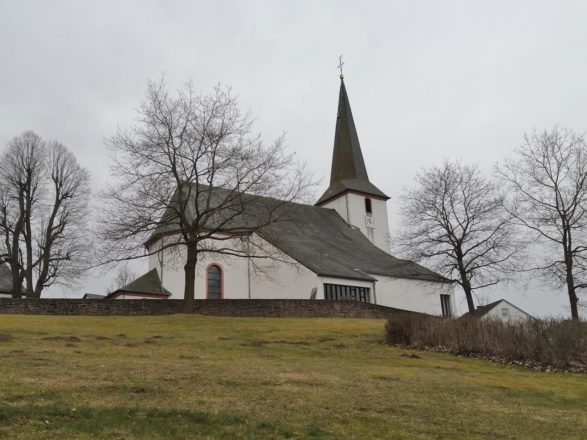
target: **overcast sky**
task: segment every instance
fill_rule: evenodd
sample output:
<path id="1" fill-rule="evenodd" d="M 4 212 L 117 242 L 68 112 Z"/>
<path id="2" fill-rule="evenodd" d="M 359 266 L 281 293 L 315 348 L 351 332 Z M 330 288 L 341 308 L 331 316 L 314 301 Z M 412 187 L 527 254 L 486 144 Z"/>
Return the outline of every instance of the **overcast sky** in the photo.
<path id="1" fill-rule="evenodd" d="M 345 79 L 370 179 L 388 195 L 392 233 L 397 224 L 397 202 L 403 188 L 412 184 L 417 169 L 440 164 L 446 158 L 479 163 L 486 173 L 519 144 L 524 132 L 560 124 L 583 132 L 587 125 L 587 25 L 587 3 L 580 1 L 301 1 L 78 1 L 26 1 L 0 0 L 0 147 L 22 131 L 32 129 L 45 139 L 59 140 L 75 152 L 80 162 L 90 170 L 96 191 L 109 179 L 109 160 L 103 139 L 133 122 L 134 111 L 144 95 L 146 81 L 164 76 L 172 88 L 190 79 L 204 93 L 218 83 L 231 86 L 240 97 L 241 106 L 256 114 L 256 127 L 267 141 L 286 131 L 289 148 L 322 180 L 321 192 L 328 182 L 338 95 L 338 54 L 345 54 Z M 511 286 L 488 291 L 486 301 L 504 296 L 535 315 L 568 314 L 567 296 L 536 287 Z M 108 276 L 93 276 L 77 292 L 100 292 L 111 282 Z M 146 270 L 146 263 L 139 263 L 135 270 Z"/>

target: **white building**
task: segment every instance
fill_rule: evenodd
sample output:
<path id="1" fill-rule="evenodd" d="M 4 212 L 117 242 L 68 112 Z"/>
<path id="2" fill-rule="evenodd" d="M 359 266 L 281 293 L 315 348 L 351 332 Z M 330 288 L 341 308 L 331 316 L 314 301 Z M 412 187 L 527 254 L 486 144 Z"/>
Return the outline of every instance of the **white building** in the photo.
<path id="1" fill-rule="evenodd" d="M 506 322 L 514 322 L 525 321 L 533 318 L 531 315 L 504 299 L 501 299 L 486 305 L 477 307 L 474 313 L 475 316 L 483 320 L 498 320 Z M 467 313 L 462 316 L 468 316 L 471 314 Z"/>
<path id="2" fill-rule="evenodd" d="M 12 276 L 11 271 L 7 263 L 0 263 L 0 298 L 12 298 Z"/>
<path id="3" fill-rule="evenodd" d="M 333 300 L 349 298 L 391 307 L 437 315 L 452 316 L 455 307 L 452 284 L 441 276 L 413 262 L 396 258 L 390 254 L 390 240 L 387 207 L 388 197 L 369 181 L 344 83 L 341 78 L 330 185 L 315 205 L 285 204 L 290 221 L 273 223 L 247 238 L 247 245 L 261 246 L 276 255 L 277 259 L 262 260 L 209 253 L 199 260 L 196 270 L 195 299 L 234 299 L 238 298 L 263 299 L 318 299 Z M 183 298 L 184 286 L 184 259 L 175 252 L 157 252 L 167 235 L 163 233 L 154 235 L 147 244 L 150 255 L 149 273 L 110 296 L 122 298 Z M 258 209 L 280 202 L 273 199 L 251 196 L 246 197 Z M 141 287 L 137 293 L 137 282 Z"/>

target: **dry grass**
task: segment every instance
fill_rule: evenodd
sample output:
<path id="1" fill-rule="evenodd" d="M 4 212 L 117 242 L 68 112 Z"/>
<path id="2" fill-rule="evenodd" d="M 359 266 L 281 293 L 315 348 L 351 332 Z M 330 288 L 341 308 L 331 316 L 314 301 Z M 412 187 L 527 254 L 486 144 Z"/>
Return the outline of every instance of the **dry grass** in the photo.
<path id="1" fill-rule="evenodd" d="M 11 335 L 0 346 L 0 438 L 21 439 L 88 439 L 297 438 L 350 439 L 383 438 L 412 439 L 493 438 L 504 439 L 581 439 L 587 430 L 587 379 L 585 375 L 541 373 L 506 367 L 482 361 L 389 347 L 382 344 L 384 321 L 321 319 L 240 319 L 180 315 L 159 317 L 65 317 L 0 315 L 0 334 Z"/>
<path id="2" fill-rule="evenodd" d="M 515 362 L 535 368 L 580 371 L 587 372 L 587 321 L 533 320 L 507 323 L 499 320 L 484 320 L 472 318 L 464 318 L 456 320 L 435 318 L 413 315 L 401 315 L 387 322 L 385 341 L 389 344 L 405 345 L 418 349 L 435 349 L 452 354 L 482 356 L 505 362 Z"/>

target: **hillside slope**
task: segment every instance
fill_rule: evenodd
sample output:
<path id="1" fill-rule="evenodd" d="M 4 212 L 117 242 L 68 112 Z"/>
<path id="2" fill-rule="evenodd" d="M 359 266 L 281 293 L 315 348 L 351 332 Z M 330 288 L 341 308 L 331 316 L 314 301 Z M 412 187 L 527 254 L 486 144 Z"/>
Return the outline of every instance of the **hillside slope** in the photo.
<path id="1" fill-rule="evenodd" d="M 425 439 L 461 438 L 474 439 L 580 439 L 587 430 L 587 375 L 549 374 L 517 369 L 481 361 L 382 346 L 383 320 L 225 318 L 182 315 L 155 317 L 74 317 L 2 315 L 0 323 L 0 438 L 20 439 L 159 438 L 171 439 L 204 438 L 292 438 L 355 439 L 378 438 Z"/>

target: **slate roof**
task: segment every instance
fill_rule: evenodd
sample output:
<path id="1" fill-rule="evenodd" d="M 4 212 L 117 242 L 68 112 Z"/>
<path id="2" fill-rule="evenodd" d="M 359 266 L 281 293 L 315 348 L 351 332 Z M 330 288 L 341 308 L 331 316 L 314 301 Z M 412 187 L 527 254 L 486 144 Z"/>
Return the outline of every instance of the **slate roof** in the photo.
<path id="1" fill-rule="evenodd" d="M 461 316 L 468 316 L 472 315 L 477 317 L 481 317 L 483 316 L 493 309 L 496 305 L 502 301 L 502 299 L 490 303 L 483 306 L 478 306 L 472 314 L 470 313 L 472 312 L 467 312 Z"/>
<path id="2" fill-rule="evenodd" d="M 253 229 L 264 239 L 289 256 L 318 275 L 359 280 L 374 281 L 374 275 L 442 282 L 449 282 L 444 277 L 413 262 L 396 258 L 385 252 L 370 242 L 360 230 L 346 223 L 342 217 L 333 209 L 291 202 L 287 203 L 273 198 L 243 194 L 240 201 L 244 206 L 241 210 L 242 214 L 228 222 L 226 226 L 231 232 L 236 233 Z M 173 222 L 171 218 L 168 224 L 160 228 L 148 242 L 152 241 L 158 234 L 173 231 Z M 216 193 L 219 200 L 224 190 L 216 188 L 205 195 Z M 254 225 L 262 225 L 258 229 Z"/>
<path id="3" fill-rule="evenodd" d="M 320 205 L 336 196 L 348 191 L 354 191 L 369 195 L 389 199 L 386 195 L 374 185 L 369 180 L 361 149 L 359 140 L 343 78 L 341 78 L 336 126 L 331 171 L 330 186 L 315 204 Z"/>
<path id="4" fill-rule="evenodd" d="M 200 216 L 207 216 L 200 226 L 205 230 L 217 230 L 221 225 L 223 231 L 235 234 L 246 234 L 253 229 L 257 229 L 262 225 L 276 220 L 282 217 L 287 217 L 290 203 L 272 198 L 237 192 L 232 189 L 217 188 L 202 184 L 191 183 L 192 187 L 190 190 L 184 188 L 185 194 L 189 194 L 189 199 L 186 203 L 185 212 L 188 218 L 196 215 L 195 206 L 209 206 L 200 212 Z M 178 232 L 179 224 L 176 211 L 170 208 L 177 203 L 177 190 L 173 195 L 159 223 L 146 243 L 147 247 L 151 241 L 160 234 Z"/>
<path id="5" fill-rule="evenodd" d="M 0 263 L 0 293 L 12 293 L 12 275 L 9 266 L 5 263 Z"/>
<path id="6" fill-rule="evenodd" d="M 171 296 L 171 292 L 161 286 L 161 282 L 158 273 L 156 269 L 153 269 L 125 286 L 120 288 L 106 296 L 106 298 L 110 298 L 117 293 L 122 292 L 127 292 L 149 294 Z"/>
<path id="7" fill-rule="evenodd" d="M 308 205 L 292 203 L 288 206 L 288 220 L 273 223 L 261 229 L 259 235 L 273 245 L 318 275 L 369 281 L 375 280 L 374 275 L 442 282 L 449 282 L 444 277 L 414 262 L 396 258 L 372 244 L 362 232 L 346 223 L 335 210 Z"/>

